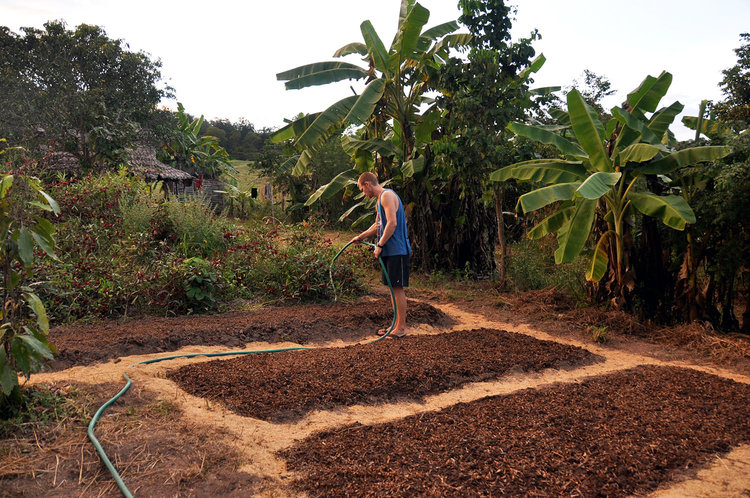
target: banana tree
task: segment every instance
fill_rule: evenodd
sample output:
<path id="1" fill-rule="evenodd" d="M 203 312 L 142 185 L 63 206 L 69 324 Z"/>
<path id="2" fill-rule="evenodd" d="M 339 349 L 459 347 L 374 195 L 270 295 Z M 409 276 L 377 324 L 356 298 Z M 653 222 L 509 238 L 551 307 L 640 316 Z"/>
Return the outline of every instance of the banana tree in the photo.
<path id="1" fill-rule="evenodd" d="M 402 0 L 397 32 L 388 50 L 368 19 L 360 25 L 363 42 L 348 43 L 333 54 L 337 58 L 359 53 L 366 66 L 340 61 L 309 64 L 276 74 L 278 79 L 284 81 L 287 89 L 297 89 L 351 79 L 364 81 L 365 86 L 360 93 L 343 98 L 322 111 L 300 117 L 279 130 L 270 138 L 274 142 L 290 140 L 299 153 L 292 158 L 291 174 L 304 174 L 309 168 L 312 155 L 333 133 L 349 126 L 359 127 L 354 136 L 344 136 L 342 144 L 355 160 L 355 168 L 343 172 L 312 195 L 307 204 L 334 195 L 354 183 L 358 173 L 374 169 L 382 177 L 408 178 L 422 171 L 425 163 L 423 147 L 437 125 L 438 109 L 425 95 L 438 68 L 448 57 L 449 49 L 467 46 L 472 35 L 455 33 L 459 25 L 454 21 L 423 30 L 429 19 L 429 11 L 414 0 Z"/>
<path id="2" fill-rule="evenodd" d="M 644 175 L 669 175 L 680 168 L 718 159 L 730 153 L 729 147 L 712 146 L 694 147 L 677 151 L 669 146 L 669 126 L 684 107 L 678 102 L 656 110 L 672 81 L 672 75 L 664 71 L 659 77 L 648 76 L 627 98 L 626 105 L 611 109 L 613 117 L 605 128 L 576 89 L 567 94 L 567 112 L 558 112 L 559 125 L 552 129 L 515 122 L 508 126 L 517 135 L 556 146 L 562 157 L 550 159 L 537 159 L 514 164 L 496 171 L 491 176 L 492 180 L 503 181 L 511 178 L 544 184 L 519 198 L 518 206 L 527 213 L 552 205 L 552 213 L 536 225 L 528 234 L 533 240 L 555 232 L 559 241 L 554 260 L 559 264 L 571 261 L 582 252 L 593 232 L 598 217 L 606 227 L 598 236 L 586 276 L 588 281 L 600 281 L 608 272 L 612 273 L 616 303 L 623 304 L 626 289 L 633 290 L 634 280 L 627 261 L 625 235 L 631 218 L 638 213 L 657 218 L 673 229 L 684 230 L 687 223 L 695 223 L 695 215 L 686 200 L 678 195 L 656 195 L 642 188 Z"/>

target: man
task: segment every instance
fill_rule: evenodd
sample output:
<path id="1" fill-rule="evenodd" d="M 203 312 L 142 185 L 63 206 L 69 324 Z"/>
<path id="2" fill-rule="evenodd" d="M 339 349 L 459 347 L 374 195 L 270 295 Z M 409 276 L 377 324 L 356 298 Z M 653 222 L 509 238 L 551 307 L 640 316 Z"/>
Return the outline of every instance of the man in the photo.
<path id="1" fill-rule="evenodd" d="M 358 187 L 366 197 L 377 199 L 376 206 L 376 220 L 371 227 L 351 240 L 357 242 L 376 235 L 377 245 L 373 252 L 376 258 L 381 257 L 386 270 L 389 276 L 395 299 L 396 313 L 396 324 L 390 336 L 401 337 L 406 336 L 406 319 L 407 313 L 405 292 L 404 287 L 408 287 L 411 249 L 407 231 L 406 221 L 403 203 L 397 194 L 392 190 L 383 188 L 374 174 L 366 171 L 358 178 Z M 378 330 L 378 335 L 383 335 L 387 332 L 388 328 Z M 383 284 L 387 286 L 387 281 L 384 273 L 382 280 Z"/>

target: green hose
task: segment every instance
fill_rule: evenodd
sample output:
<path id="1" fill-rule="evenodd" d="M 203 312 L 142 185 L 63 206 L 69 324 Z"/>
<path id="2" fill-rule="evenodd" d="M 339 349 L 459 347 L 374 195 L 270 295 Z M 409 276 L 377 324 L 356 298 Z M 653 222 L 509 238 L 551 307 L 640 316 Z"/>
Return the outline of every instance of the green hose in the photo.
<path id="1" fill-rule="evenodd" d="M 122 374 L 127 383 L 120 392 L 100 407 L 97 411 L 89 424 L 87 433 L 100 458 L 114 479 L 119 489 L 126 498 L 132 498 L 133 496 L 107 455 L 94 433 L 94 427 L 106 409 L 127 392 L 132 385 L 132 381 L 126 372 Z M 204 353 L 182 354 L 152 359 L 129 365 L 127 369 L 143 364 L 150 364 L 163 361 L 181 358 L 191 358 L 200 356 L 211 357 L 265 353 L 272 353 L 297 350 L 316 349 L 311 347 L 298 346 L 292 347 L 251 351 Z M 394 292 L 382 258 L 378 258 L 380 264 L 385 276 L 391 295 L 394 310 L 393 319 L 390 327 L 385 334 L 364 344 L 374 343 L 387 337 L 395 327 L 397 315 L 397 306 Z M 328 267 L 335 299 L 335 288 L 332 277 L 332 267 L 336 260 L 353 242 L 349 241 L 335 256 Z M 377 245 L 368 242 L 361 242 L 372 247 Z"/>

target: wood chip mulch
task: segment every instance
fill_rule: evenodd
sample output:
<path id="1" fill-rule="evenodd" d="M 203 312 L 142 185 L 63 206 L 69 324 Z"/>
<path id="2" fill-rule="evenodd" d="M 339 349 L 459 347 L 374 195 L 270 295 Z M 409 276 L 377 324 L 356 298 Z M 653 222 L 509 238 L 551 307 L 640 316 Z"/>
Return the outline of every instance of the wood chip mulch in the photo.
<path id="1" fill-rule="evenodd" d="M 653 491 L 657 486 L 739 444 L 750 442 L 750 386 L 701 372 L 674 367 L 642 366 L 590 379 L 578 384 L 561 384 L 483 399 L 375 426 L 354 425 L 315 434 L 280 454 L 288 461 L 288 468 L 298 474 L 295 489 L 317 496 L 623 496 Z"/>
<path id="2" fill-rule="evenodd" d="M 174 351 L 187 345 L 223 345 L 236 348 L 251 342 L 294 342 L 302 344 L 335 340 L 356 341 L 375 334 L 379 328 L 390 326 L 394 316 L 390 297 L 354 303 L 328 303 L 299 306 L 280 306 L 265 308 L 255 311 L 162 318 L 153 317 L 123 321 L 106 321 L 53 328 L 49 338 L 59 351 L 49 366 L 53 371 L 131 355 Z M 427 324 L 438 327 L 448 327 L 454 324 L 454 320 L 431 304 L 408 300 L 410 324 Z"/>
<path id="3" fill-rule="evenodd" d="M 258 354 L 189 365 L 169 372 L 167 376 L 190 394 L 219 401 L 229 409 L 241 415 L 277 422 L 297 420 L 314 410 L 361 404 L 372 404 L 398 400 L 419 400 L 425 396 L 449 390 L 470 382 L 495 379 L 510 371 L 538 371 L 548 368 L 563 368 L 603 361 L 601 357 L 581 348 L 533 338 L 525 335 L 490 329 L 475 330 L 431 335 L 408 336 L 402 339 L 388 339 L 373 343 L 345 347 Z"/>

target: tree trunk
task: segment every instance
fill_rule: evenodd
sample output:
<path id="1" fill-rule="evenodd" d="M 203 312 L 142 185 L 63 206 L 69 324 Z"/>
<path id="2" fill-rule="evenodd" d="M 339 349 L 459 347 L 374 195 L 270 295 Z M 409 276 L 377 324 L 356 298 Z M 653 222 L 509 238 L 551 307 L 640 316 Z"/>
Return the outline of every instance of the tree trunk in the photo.
<path id="1" fill-rule="evenodd" d="M 412 259 L 414 266 L 426 271 L 439 270 L 464 272 L 469 269 L 471 276 L 489 276 L 494 272 L 495 224 L 494 216 L 490 209 L 481 201 L 481 191 L 476 184 L 472 190 L 467 189 L 460 195 L 460 186 L 456 180 L 448 185 L 443 192 L 431 194 L 420 180 L 409 183 L 405 196 L 411 206 L 409 217 L 409 230 L 413 253 Z"/>
<path id="2" fill-rule="evenodd" d="M 507 251 L 504 219 L 503 215 L 504 189 L 500 186 L 495 187 L 495 213 L 498 230 L 499 260 L 498 262 L 499 270 L 499 278 L 500 288 L 505 288 L 506 272 L 506 251 Z"/>

